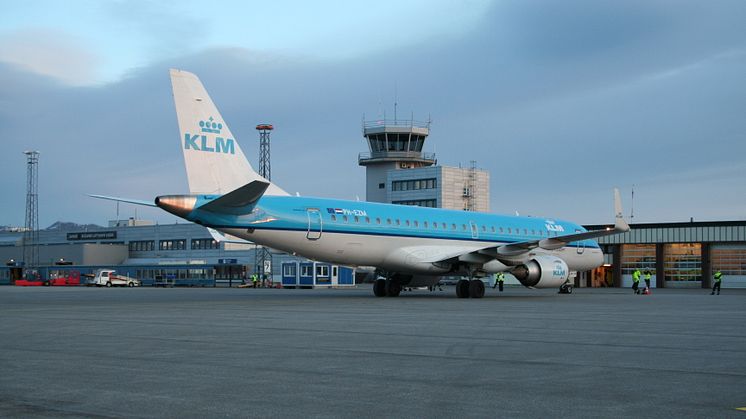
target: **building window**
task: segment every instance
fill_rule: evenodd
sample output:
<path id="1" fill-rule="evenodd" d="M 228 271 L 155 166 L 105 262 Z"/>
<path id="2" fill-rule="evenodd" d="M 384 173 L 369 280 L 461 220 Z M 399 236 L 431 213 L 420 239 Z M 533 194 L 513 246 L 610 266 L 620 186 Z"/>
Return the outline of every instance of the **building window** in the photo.
<path id="1" fill-rule="evenodd" d="M 328 265 L 317 265 L 316 270 L 316 275 L 322 277 L 328 277 L 329 275 Z"/>
<path id="2" fill-rule="evenodd" d="M 406 191 L 411 190 L 434 189 L 438 186 L 435 178 L 427 178 L 429 179 L 406 180 L 392 181 L 391 186 L 392 191 Z"/>
<path id="3" fill-rule="evenodd" d="M 384 189 L 385 187 L 385 183 L 379 183 L 378 185 L 379 189 Z"/>
<path id="4" fill-rule="evenodd" d="M 292 277 L 296 276 L 296 265 L 292 264 L 283 264 L 283 276 L 292 276 Z"/>
<path id="5" fill-rule="evenodd" d="M 306 277 L 310 277 L 314 274 L 313 273 L 312 265 L 302 265 L 301 268 L 301 276 Z"/>
<path id="6" fill-rule="evenodd" d="M 701 267 L 701 245 L 698 243 L 681 243 L 677 244 L 664 244 L 664 276 L 666 281 L 700 281 L 702 276 Z M 654 266 L 651 270 L 655 272 Z"/>
<path id="7" fill-rule="evenodd" d="M 405 205 L 413 206 L 430 207 L 436 207 L 437 203 L 435 199 L 430 199 L 428 200 L 418 200 L 396 201 L 392 201 L 392 204 Z"/>
<path id="8" fill-rule="evenodd" d="M 204 238 L 206 239 L 191 239 L 191 250 L 211 250 L 220 248 L 220 243 L 213 239 Z"/>
<path id="9" fill-rule="evenodd" d="M 711 252 L 712 256 L 712 273 L 719 271 L 724 275 L 729 287 L 735 283 L 739 283 L 743 284 L 746 279 L 746 248 L 739 246 L 730 246 L 726 247 L 721 247 L 713 248 Z"/>
<path id="10" fill-rule="evenodd" d="M 152 241 L 133 241 L 129 242 L 129 250 L 132 251 L 142 251 L 140 252 L 149 251 L 153 251 L 155 247 L 154 246 L 154 241 L 150 240 Z"/>
<path id="11" fill-rule="evenodd" d="M 641 273 L 650 270 L 654 275 L 656 270 L 656 250 L 654 244 L 647 245 L 637 244 L 624 244 L 622 252 L 621 265 L 622 275 L 627 275 L 631 276 L 635 270 L 640 269 Z"/>
<path id="12" fill-rule="evenodd" d="M 172 240 L 161 240 L 159 243 L 159 250 L 186 250 L 186 239 L 174 239 Z"/>

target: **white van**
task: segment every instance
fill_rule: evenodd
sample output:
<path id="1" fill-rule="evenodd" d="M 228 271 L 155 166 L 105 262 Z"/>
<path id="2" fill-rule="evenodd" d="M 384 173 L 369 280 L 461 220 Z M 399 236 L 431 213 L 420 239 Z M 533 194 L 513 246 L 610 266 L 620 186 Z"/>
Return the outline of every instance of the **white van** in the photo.
<path id="1" fill-rule="evenodd" d="M 116 270 L 98 269 L 92 283 L 97 286 L 104 286 L 108 287 L 115 286 L 125 286 L 132 287 L 141 285 L 141 281 L 137 279 L 124 276 L 116 275 Z"/>

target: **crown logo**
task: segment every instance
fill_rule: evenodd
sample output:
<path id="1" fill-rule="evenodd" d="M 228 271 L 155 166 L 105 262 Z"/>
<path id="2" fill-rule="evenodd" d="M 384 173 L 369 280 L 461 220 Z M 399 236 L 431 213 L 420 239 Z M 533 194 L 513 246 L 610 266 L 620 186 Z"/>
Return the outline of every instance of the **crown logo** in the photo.
<path id="1" fill-rule="evenodd" d="M 211 117 L 206 121 L 200 121 L 199 124 L 202 132 L 213 133 L 220 134 L 221 129 L 223 128 L 222 123 L 218 123 L 214 121 L 213 117 Z"/>

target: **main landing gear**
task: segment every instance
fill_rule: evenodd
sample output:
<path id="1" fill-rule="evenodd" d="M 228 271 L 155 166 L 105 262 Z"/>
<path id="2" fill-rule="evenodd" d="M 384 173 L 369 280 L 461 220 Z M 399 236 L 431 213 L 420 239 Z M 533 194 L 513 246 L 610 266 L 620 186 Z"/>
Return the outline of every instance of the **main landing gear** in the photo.
<path id="1" fill-rule="evenodd" d="M 375 297 L 385 297 L 383 296 L 395 297 L 399 296 L 402 289 L 401 283 L 399 279 L 395 277 L 385 279 L 376 279 L 374 283 L 373 289 Z"/>
<path id="2" fill-rule="evenodd" d="M 458 298 L 482 298 L 485 293 L 485 286 L 483 281 L 479 279 L 465 280 L 467 279 L 462 279 L 457 282 L 456 287 L 456 293 Z"/>

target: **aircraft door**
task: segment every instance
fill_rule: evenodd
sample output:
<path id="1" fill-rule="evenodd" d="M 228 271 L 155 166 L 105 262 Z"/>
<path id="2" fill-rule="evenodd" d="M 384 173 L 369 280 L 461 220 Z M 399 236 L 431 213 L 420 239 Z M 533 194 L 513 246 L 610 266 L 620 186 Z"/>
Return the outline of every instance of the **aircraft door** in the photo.
<path id="1" fill-rule="evenodd" d="M 476 223 L 472 221 L 470 221 L 471 234 L 473 239 L 478 239 L 479 237 L 478 227 Z"/>
<path id="2" fill-rule="evenodd" d="M 322 231 L 322 220 L 320 211 L 316 208 L 308 208 L 307 211 L 308 222 L 307 239 L 310 240 L 317 240 L 321 237 Z"/>
<path id="3" fill-rule="evenodd" d="M 585 249 L 585 243 L 584 241 L 580 241 L 578 246 L 577 249 L 577 254 L 583 254 Z M 582 231 L 578 229 L 574 230 L 578 233 L 579 233 Z"/>

